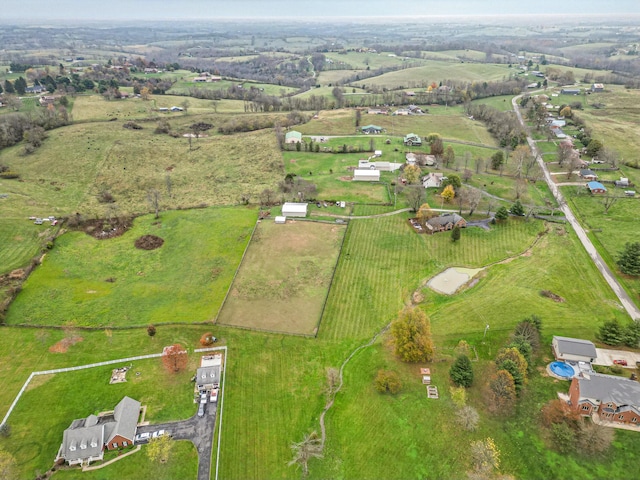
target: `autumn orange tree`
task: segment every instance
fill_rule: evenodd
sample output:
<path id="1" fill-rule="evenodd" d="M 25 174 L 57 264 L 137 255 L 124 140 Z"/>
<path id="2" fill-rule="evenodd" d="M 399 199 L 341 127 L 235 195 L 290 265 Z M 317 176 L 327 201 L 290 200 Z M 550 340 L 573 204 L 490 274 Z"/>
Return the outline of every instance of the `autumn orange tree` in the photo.
<path id="1" fill-rule="evenodd" d="M 399 313 L 397 319 L 391 324 L 391 332 L 393 336 L 395 344 L 395 352 L 404 362 L 427 362 L 432 360 L 434 356 L 434 348 L 431 336 L 429 319 L 423 311 L 417 308 L 406 308 Z"/>
<path id="2" fill-rule="evenodd" d="M 162 360 L 165 367 L 171 372 L 176 373 L 185 368 L 188 361 L 187 351 L 181 344 L 175 344 L 164 348 L 162 356 Z"/>

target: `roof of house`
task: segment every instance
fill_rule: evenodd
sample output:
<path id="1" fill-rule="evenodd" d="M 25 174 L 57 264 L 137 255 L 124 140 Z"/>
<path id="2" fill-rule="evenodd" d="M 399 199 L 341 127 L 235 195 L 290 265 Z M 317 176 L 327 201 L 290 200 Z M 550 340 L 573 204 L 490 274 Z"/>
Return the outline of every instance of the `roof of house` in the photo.
<path id="1" fill-rule="evenodd" d="M 455 224 L 464 219 L 459 215 L 455 213 L 450 214 L 446 214 L 431 218 L 426 222 L 432 226 L 443 226 L 451 223 Z"/>
<path id="2" fill-rule="evenodd" d="M 592 170 L 588 169 L 583 169 L 581 170 L 580 171 L 580 175 L 584 177 L 587 176 L 596 176 L 596 175 Z"/>
<path id="3" fill-rule="evenodd" d="M 59 455 L 67 460 L 72 462 L 76 460 L 99 456 L 102 451 L 104 443 L 104 424 L 100 424 L 86 425 L 86 419 L 74 420 L 69 428 L 64 431 L 63 436 L 63 441 L 60 450 Z"/>
<path id="4" fill-rule="evenodd" d="M 113 415 L 114 421 L 105 424 L 106 439 L 105 443 L 109 443 L 111 439 L 118 435 L 128 439 L 133 440 L 135 436 L 141 406 L 140 402 L 126 396 L 116 405 Z"/>
<path id="5" fill-rule="evenodd" d="M 576 355 L 592 358 L 596 358 L 597 356 L 595 345 L 591 341 L 566 337 L 554 336 L 553 340 L 557 343 L 558 353 Z"/>
<path id="6" fill-rule="evenodd" d="M 587 183 L 587 187 L 591 190 L 593 190 L 600 189 L 605 191 L 607 190 L 605 186 L 602 183 L 594 181 L 592 181 Z"/>
<path id="7" fill-rule="evenodd" d="M 302 140 L 302 135 L 300 132 L 296 131 L 290 131 L 285 134 L 285 139 L 293 138 Z"/>
<path id="8" fill-rule="evenodd" d="M 382 130 L 382 127 L 374 125 L 369 125 L 361 127 L 361 130 Z"/>
<path id="9" fill-rule="evenodd" d="M 212 383 L 219 383 L 220 379 L 220 365 L 214 366 L 201 367 L 197 369 L 196 378 L 196 384 L 201 385 Z"/>
<path id="10" fill-rule="evenodd" d="M 617 406 L 628 405 L 635 406 L 637 410 L 640 405 L 640 383 L 622 377 L 593 373 L 578 379 L 580 391 L 580 397 L 594 399 L 598 400 L 602 403 L 612 402 Z"/>

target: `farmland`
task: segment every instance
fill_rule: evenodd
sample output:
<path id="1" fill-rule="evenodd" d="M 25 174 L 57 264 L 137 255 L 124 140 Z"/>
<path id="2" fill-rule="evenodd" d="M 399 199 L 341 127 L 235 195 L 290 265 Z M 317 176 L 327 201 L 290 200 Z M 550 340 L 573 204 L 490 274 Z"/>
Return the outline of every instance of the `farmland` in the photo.
<path id="1" fill-rule="evenodd" d="M 430 153 L 430 145 L 404 147 L 402 136 L 439 134 L 456 159 L 420 170 L 463 177 L 466 189 L 482 190 L 483 196 L 472 217 L 462 194 L 448 203 L 438 189 L 428 188 L 424 202 L 478 221 L 519 198 L 527 210 L 548 211 L 556 204 L 546 184 L 535 176 L 522 180 L 509 147 L 503 168 L 492 170 L 489 158 L 501 148 L 485 124 L 468 116 L 466 106 L 485 82 L 502 85 L 491 92 L 522 92 L 533 78 L 524 68 L 571 70 L 584 87 L 601 74 L 618 81 L 600 94 L 555 96 L 553 104 L 581 102 L 574 110 L 594 137 L 620 153 L 620 170 L 599 173 L 605 181 L 624 176 L 638 184 L 640 173 L 631 166 L 640 151 L 634 70 L 638 55 L 622 51 L 637 43 L 635 25 L 619 29 L 477 24 L 471 25 L 441 23 L 427 30 L 417 19 L 387 26 L 359 21 L 328 26 L 312 23 L 188 26 L 128 27 L 118 31 L 29 27 L 30 49 L 16 49 L 22 30 L 6 32 L 0 80 L 70 76 L 55 88 L 69 100 L 72 125 L 47 130 L 43 144 L 27 155 L 24 141 L 0 150 L 0 167 L 20 176 L 0 183 L 0 233 L 0 274 L 35 265 L 28 278 L 1 285 L 0 296 L 15 298 L 0 320 L 0 415 L 4 414 L 31 372 L 158 352 L 177 341 L 190 352 L 188 368 L 176 374 L 167 373 L 158 359 L 135 362 L 126 384 L 108 385 L 110 366 L 34 378 L 9 419 L 11 437 L 0 436 L 0 448 L 15 456 L 20 480 L 34 479 L 50 468 L 64 430 L 73 419 L 111 408 L 126 394 L 143 402 L 150 423 L 183 419 L 195 414 L 192 380 L 202 335 L 211 331 L 227 349 L 223 425 L 213 448 L 220 478 L 301 478 L 299 466 L 291 466 L 291 444 L 320 429 L 319 417 L 330 398 L 327 369 L 344 367 L 341 388 L 327 414 L 323 459 L 311 459 L 309 478 L 466 478 L 471 466 L 471 443 L 491 436 L 501 453 L 501 474 L 523 479 L 624 478 L 637 468 L 638 432 L 618 431 L 607 455 L 560 454 L 541 422 L 541 407 L 569 387 L 545 374 L 553 334 L 595 340 L 604 320 L 630 321 L 568 224 L 514 216 L 463 230 L 457 242 L 450 233 L 419 235 L 408 223 L 411 188 L 404 187 L 404 171 L 382 172 L 380 183 L 352 182 L 353 167 L 379 149 L 380 161 L 404 163 L 406 152 Z M 491 412 L 486 389 L 497 351 L 509 342 L 515 325 L 530 314 L 542 318 L 542 344 L 514 412 Z M 600 199 L 581 194 L 582 187 L 562 187 L 570 204 L 610 266 L 625 242 L 636 239 L 637 199 L 621 198 L 605 216 Z M 167 464 L 154 463 L 143 450 L 94 473 L 64 468 L 53 479 L 194 478 L 198 456 L 191 443 L 175 442 Z M 414 306 L 429 316 L 436 357 L 430 364 L 403 364 L 395 354 L 388 326 L 405 306 Z M 475 382 L 467 391 L 467 403 L 480 414 L 477 431 L 465 431 L 456 421 L 448 372 L 460 339 L 470 343 Z M 426 281 L 450 266 L 482 269 L 474 281 L 452 296 L 439 294 L 426 287 Z M 303 198 L 310 203 L 308 218 L 275 225 L 281 202 Z M 157 80 L 173 84 L 167 93 L 109 101 L 113 88 L 130 93 Z M 396 371 L 403 385 L 398 395 L 378 394 L 373 380 L 380 369 Z M 370 105 L 394 111 L 416 101 L 425 115 L 375 115 L 337 105 Z M 417 369 L 429 365 L 441 398 L 428 400 Z M 73 73 L 102 83 L 93 92 L 77 93 L 68 84 Z M 543 131 L 533 133 L 547 161 L 554 161 L 557 144 Z M 504 112 L 511 110 L 511 94 L 473 100 Z M 540 65 L 535 47 L 551 52 L 545 57 L 587 68 Z M 138 249 L 134 242 L 147 234 L 162 238 L 161 248 Z M 43 63 L 18 74 L 8 72 L 9 59 Z M 166 63 L 166 70 L 135 81 L 130 72 Z M 301 131 L 304 144 L 281 146 L 281 132 Z M 216 97 L 234 97 L 209 100 L 188 97 L 192 89 L 217 90 Z M 34 225 L 29 216 L 61 218 L 59 225 Z M 224 78 L 220 82 L 193 83 L 206 70 Z M 639 280 L 621 278 L 635 300 L 640 292 Z M 30 97 L 19 111 L 47 113 Z M 380 135 L 364 135 L 359 129 L 370 123 L 384 128 Z M 121 235 L 97 239 L 88 232 L 108 237 L 124 221 L 132 223 Z M 591 57 L 620 44 L 618 57 Z M 446 89 L 425 92 L 433 82 Z M 310 96 L 325 97 L 323 109 Z M 560 89 L 550 79 L 549 94 Z M 377 335 L 375 342 L 350 356 Z M 245 61 L 261 59 L 251 69 Z M 601 61 L 607 70 L 591 69 Z"/>
<path id="2" fill-rule="evenodd" d="M 248 241 L 256 216 L 255 209 L 239 208 L 216 208 L 166 212 L 157 222 L 151 215 L 137 218 L 132 229 L 117 238 L 99 240 L 81 232 L 69 232 L 57 239 L 55 248 L 48 254 L 45 261 L 29 278 L 7 315 L 7 324 L 87 326 L 141 326 L 153 323 L 180 323 L 203 322 L 213 318 L 220 306 Z M 165 241 L 161 248 L 149 251 L 134 248 L 136 238 L 152 233 Z"/>
<path id="3" fill-rule="evenodd" d="M 261 222 L 256 229 L 223 309 L 217 319 L 216 323 L 268 331 L 310 335 L 316 333 L 344 234 L 345 226 L 290 220 L 284 226 L 269 222 Z"/>

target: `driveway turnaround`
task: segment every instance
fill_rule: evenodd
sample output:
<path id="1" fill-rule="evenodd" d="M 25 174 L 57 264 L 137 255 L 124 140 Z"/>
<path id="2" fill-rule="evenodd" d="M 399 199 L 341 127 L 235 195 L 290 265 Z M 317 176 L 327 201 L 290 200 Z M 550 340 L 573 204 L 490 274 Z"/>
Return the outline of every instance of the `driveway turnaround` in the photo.
<path id="1" fill-rule="evenodd" d="M 553 180 L 547 167 L 542 157 L 539 153 L 534 140 L 528 134 L 527 139 L 532 152 L 535 156 L 544 174 L 545 180 L 556 200 L 560 208 L 567 220 L 572 226 L 582 244 L 587 252 L 606 281 L 615 293 L 623 307 L 632 319 L 640 319 L 640 311 L 627 293 L 615 277 L 613 273 L 597 251 L 593 244 L 567 204 L 557 185 Z M 518 102 L 522 95 L 512 98 L 513 108 L 521 125 L 526 129 L 527 128 L 518 106 Z"/>
<path id="2" fill-rule="evenodd" d="M 186 420 L 161 424 L 141 426 L 137 428 L 137 434 L 149 432 L 152 433 L 160 430 L 164 430 L 175 440 L 190 440 L 195 446 L 198 453 L 198 480 L 210 480 L 214 428 L 216 419 L 217 402 L 206 404 L 206 409 L 204 417 L 198 417 L 197 414 Z"/>

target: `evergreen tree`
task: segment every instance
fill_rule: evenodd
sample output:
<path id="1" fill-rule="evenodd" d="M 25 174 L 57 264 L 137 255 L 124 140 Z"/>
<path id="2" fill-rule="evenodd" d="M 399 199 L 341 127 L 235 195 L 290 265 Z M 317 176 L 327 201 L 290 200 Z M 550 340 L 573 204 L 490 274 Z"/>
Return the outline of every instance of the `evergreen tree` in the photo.
<path id="1" fill-rule="evenodd" d="M 496 211 L 495 215 L 495 219 L 498 220 L 505 220 L 508 218 L 509 214 L 508 209 L 507 211 L 506 207 L 502 206 Z"/>
<path id="2" fill-rule="evenodd" d="M 634 276 L 640 276 L 640 242 L 634 242 L 632 243 L 626 243 L 624 250 L 619 255 L 617 263 L 622 273 Z"/>
<path id="3" fill-rule="evenodd" d="M 511 206 L 510 213 L 517 216 L 524 216 L 525 212 L 523 206 L 519 200 L 515 200 L 517 201 Z"/>
<path id="4" fill-rule="evenodd" d="M 8 94 L 15 94 L 15 90 L 13 85 L 7 78 L 4 83 L 4 91 Z"/>
<path id="5" fill-rule="evenodd" d="M 473 382 L 473 368 L 470 359 L 465 355 L 459 355 L 449 371 L 450 378 L 455 385 L 465 387 L 467 388 L 471 386 Z"/>
<path id="6" fill-rule="evenodd" d="M 458 241 L 461 237 L 461 230 L 459 226 L 457 224 L 452 230 L 451 234 L 451 238 L 453 242 L 454 242 Z"/>

